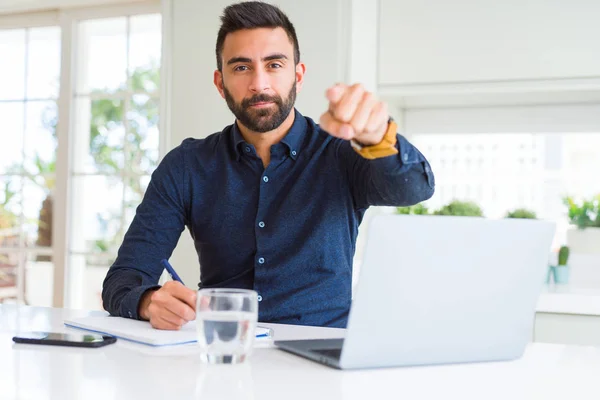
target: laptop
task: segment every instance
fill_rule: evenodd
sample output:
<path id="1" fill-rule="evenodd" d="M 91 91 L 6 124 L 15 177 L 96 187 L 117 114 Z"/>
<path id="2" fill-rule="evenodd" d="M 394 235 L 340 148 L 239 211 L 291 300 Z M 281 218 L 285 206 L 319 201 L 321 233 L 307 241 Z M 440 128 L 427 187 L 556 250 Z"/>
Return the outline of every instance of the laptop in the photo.
<path id="1" fill-rule="evenodd" d="M 532 338 L 536 303 L 546 277 L 549 255 L 556 225 L 547 221 L 518 219 L 495 220 L 472 217 L 396 215 L 376 215 L 369 224 L 364 258 L 352 303 L 344 339 L 274 341 L 275 345 L 285 351 L 340 369 L 356 369 L 513 360 L 521 357 Z"/>

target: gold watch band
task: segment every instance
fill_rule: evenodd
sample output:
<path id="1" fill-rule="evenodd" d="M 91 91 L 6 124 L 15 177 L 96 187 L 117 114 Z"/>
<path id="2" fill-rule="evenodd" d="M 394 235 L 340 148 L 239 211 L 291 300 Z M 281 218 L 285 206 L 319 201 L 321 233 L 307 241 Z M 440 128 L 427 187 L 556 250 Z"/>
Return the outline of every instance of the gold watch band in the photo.
<path id="1" fill-rule="evenodd" d="M 354 140 L 351 140 L 351 144 L 355 151 L 363 157 L 367 159 L 374 159 L 386 157 L 399 153 L 395 146 L 397 141 L 397 125 L 394 120 L 390 118 L 387 129 L 381 142 L 375 145 L 365 146 Z"/>

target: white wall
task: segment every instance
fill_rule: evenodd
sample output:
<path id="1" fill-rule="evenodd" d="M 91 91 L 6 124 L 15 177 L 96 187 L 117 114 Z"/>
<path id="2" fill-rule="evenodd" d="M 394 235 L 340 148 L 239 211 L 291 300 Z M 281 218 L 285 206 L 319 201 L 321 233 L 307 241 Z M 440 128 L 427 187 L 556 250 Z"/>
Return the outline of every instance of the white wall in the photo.
<path id="1" fill-rule="evenodd" d="M 556 1 L 542 0 L 454 0 L 380 0 L 380 23 L 378 91 L 380 95 L 400 109 L 403 120 L 403 132 L 409 136 L 419 133 L 548 132 L 600 132 L 600 23 L 600 2 L 593 0 Z"/>
<path id="2" fill-rule="evenodd" d="M 381 0 L 380 85 L 458 82 L 599 77 L 600 73 L 600 2 L 593 0 L 501 0 Z"/>
<path id="3" fill-rule="evenodd" d="M 423 109 L 412 109 L 405 112 L 405 130 L 412 134 L 435 133 L 467 133 L 500 132 L 504 133 L 539 132 L 543 133 L 560 132 L 600 132 L 600 103 L 594 104 L 531 105 L 526 106 L 455 107 Z"/>

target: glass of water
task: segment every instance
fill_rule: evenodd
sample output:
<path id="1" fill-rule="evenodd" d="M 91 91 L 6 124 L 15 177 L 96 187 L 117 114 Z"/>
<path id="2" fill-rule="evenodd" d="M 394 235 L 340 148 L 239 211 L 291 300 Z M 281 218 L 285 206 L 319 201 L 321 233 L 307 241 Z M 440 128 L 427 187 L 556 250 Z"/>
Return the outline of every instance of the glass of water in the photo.
<path id="1" fill-rule="evenodd" d="M 198 291 L 197 298 L 196 314 L 198 341 L 200 348 L 202 361 L 212 364 L 230 363 L 231 364 L 244 362 L 250 354 L 253 346 L 258 315 L 257 291 L 242 289 L 224 289 L 202 289 Z"/>

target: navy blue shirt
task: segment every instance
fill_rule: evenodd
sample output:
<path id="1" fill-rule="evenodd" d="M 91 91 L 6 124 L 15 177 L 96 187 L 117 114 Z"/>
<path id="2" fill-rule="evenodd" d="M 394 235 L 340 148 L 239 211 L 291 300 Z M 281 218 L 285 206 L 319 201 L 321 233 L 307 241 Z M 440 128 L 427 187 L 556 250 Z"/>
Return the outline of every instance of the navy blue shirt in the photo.
<path id="1" fill-rule="evenodd" d="M 331 136 L 310 119 L 295 111 L 294 124 L 281 142 L 271 147 L 271 161 L 265 169 L 252 144 L 246 143 L 235 124 L 203 139 L 187 139 L 166 155 L 153 174 L 148 188 L 103 285 L 103 306 L 113 315 L 138 319 L 139 300 L 145 291 L 156 287 L 163 268 L 160 261 L 170 257 L 183 230 L 187 227 L 194 241 L 200 264 L 200 288 L 228 287 L 255 289 L 259 295 L 259 321 L 345 328 L 351 300 L 352 268 L 359 225 L 368 206 L 403 206 L 415 204 L 431 197 L 434 191 L 434 176 L 424 156 L 401 135 L 397 136 L 398 155 L 368 161 L 354 151 L 349 142 Z"/>

